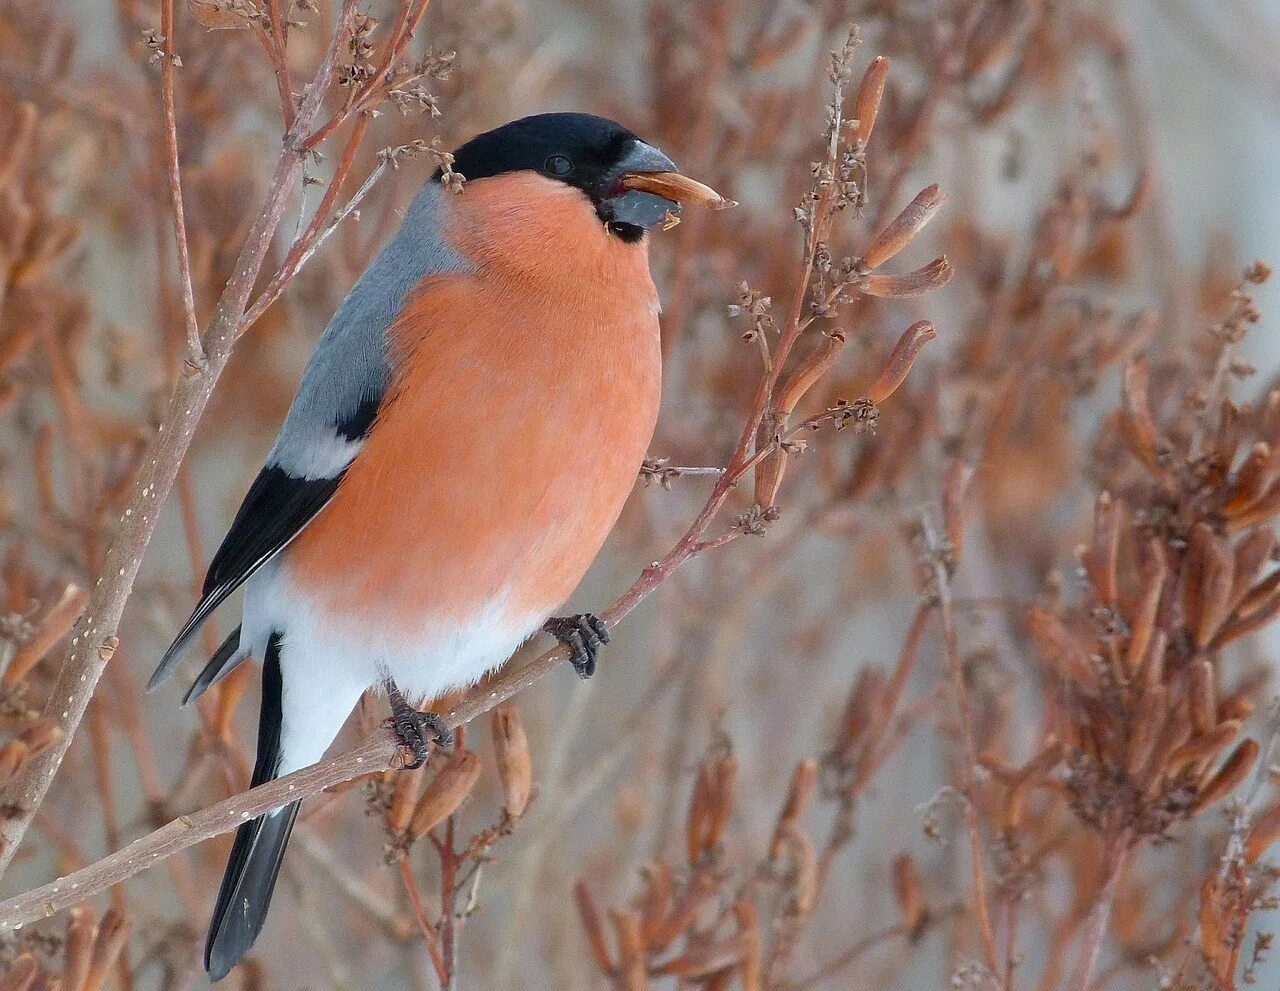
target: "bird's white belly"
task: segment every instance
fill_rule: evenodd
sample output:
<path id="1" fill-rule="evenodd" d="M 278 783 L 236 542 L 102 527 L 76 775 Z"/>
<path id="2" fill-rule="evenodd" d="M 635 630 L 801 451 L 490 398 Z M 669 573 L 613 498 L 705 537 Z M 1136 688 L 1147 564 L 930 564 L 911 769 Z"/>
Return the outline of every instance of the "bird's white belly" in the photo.
<path id="1" fill-rule="evenodd" d="M 502 594 L 463 621 L 423 617 L 410 624 L 376 616 L 330 615 L 290 581 L 286 569 L 273 561 L 246 584 L 241 646 L 261 658 L 272 630 L 281 633 L 280 661 L 283 685 L 283 773 L 318 761 L 365 689 L 383 684 L 390 677 L 410 701 L 420 705 L 446 692 L 470 686 L 507 660 L 544 623 L 545 615 L 512 617 Z"/>

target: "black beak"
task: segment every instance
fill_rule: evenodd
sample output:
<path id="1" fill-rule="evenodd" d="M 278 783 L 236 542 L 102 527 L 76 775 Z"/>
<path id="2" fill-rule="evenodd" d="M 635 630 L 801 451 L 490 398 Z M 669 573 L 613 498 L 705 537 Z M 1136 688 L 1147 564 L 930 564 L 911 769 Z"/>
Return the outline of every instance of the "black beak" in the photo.
<path id="1" fill-rule="evenodd" d="M 637 142 L 609 175 L 613 188 L 604 200 L 602 212 L 605 216 L 606 222 L 646 230 L 678 218 L 680 203 L 672 199 L 628 185 L 629 177 L 640 174 L 677 173 L 676 166 L 665 154 L 642 142 Z"/>

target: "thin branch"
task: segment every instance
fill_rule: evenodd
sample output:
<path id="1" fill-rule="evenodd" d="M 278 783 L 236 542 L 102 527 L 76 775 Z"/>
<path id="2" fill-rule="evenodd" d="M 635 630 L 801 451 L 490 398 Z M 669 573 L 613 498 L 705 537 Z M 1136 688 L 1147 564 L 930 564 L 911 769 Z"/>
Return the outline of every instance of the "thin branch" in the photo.
<path id="1" fill-rule="evenodd" d="M 187 359 L 195 368 L 202 368 L 206 363 L 195 306 L 188 241 L 181 185 L 181 170 L 176 129 L 175 90 L 175 75 L 176 63 L 173 0 L 161 0 L 161 31 L 164 37 L 161 69 L 165 148 L 170 207 L 175 231 L 187 342 Z"/>
<path id="2" fill-rule="evenodd" d="M 1130 835 L 1123 832 L 1109 844 L 1107 873 L 1102 887 L 1090 910 L 1084 929 L 1082 950 L 1070 986 L 1070 991 L 1089 991 L 1093 974 L 1107 930 L 1122 874 L 1131 849 Z"/>
<path id="3" fill-rule="evenodd" d="M 62 739 L 23 766 L 9 783 L 2 800 L 11 813 L 0 824 L 0 874 L 7 868 L 51 784 L 107 664 L 118 646 L 116 631 L 139 570 L 141 558 L 153 534 L 160 509 L 173 486 L 196 427 L 232 351 L 243 316 L 275 232 L 302 171 L 299 131 L 309 128 L 320 111 L 345 36 L 355 12 L 355 0 L 344 0 L 341 18 L 300 109 L 295 129 L 285 137 L 284 147 L 269 184 L 262 211 L 254 221 L 205 335 L 206 365 L 180 376 L 149 450 L 116 533 L 50 695 L 45 714 L 55 718 Z"/>
<path id="4" fill-rule="evenodd" d="M 986 965 L 993 978 L 1001 972 L 994 933 L 989 911 L 983 845 L 976 801 L 976 786 L 974 769 L 977 765 L 977 753 L 974 737 L 972 708 L 965 682 L 965 676 L 959 650 L 947 561 L 940 537 L 935 533 L 933 522 L 926 513 L 921 520 L 921 527 L 933 576 L 943 634 L 943 647 L 947 659 L 953 693 L 959 714 L 963 752 L 961 760 L 961 783 L 966 826 L 969 842 L 979 928 Z"/>

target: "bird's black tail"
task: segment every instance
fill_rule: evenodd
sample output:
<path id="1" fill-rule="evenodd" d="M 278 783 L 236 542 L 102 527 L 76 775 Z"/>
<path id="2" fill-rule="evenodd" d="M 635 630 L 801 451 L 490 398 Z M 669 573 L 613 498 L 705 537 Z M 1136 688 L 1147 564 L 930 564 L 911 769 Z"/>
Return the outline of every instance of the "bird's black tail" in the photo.
<path id="1" fill-rule="evenodd" d="M 220 980 L 248 952 L 263 926 L 288 839 L 296 818 L 299 803 L 294 803 L 239 827 L 214 910 L 205 950 L 205 966 L 213 980 Z M 282 681 L 279 658 L 280 635 L 272 634 L 264 656 L 262 698 L 256 761 L 252 782 L 256 786 L 274 778 L 280 765 L 282 713 Z"/>

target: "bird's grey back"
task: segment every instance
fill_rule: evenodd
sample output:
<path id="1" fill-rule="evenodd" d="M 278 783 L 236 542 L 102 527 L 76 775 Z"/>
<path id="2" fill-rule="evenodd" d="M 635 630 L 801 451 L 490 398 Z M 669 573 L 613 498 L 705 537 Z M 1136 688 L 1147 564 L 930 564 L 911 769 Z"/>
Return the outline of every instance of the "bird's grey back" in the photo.
<path id="1" fill-rule="evenodd" d="M 358 440 L 341 426 L 377 405 L 389 383 L 388 332 L 414 286 L 430 274 L 469 271 L 472 266 L 442 239 L 442 228 L 449 195 L 438 182 L 427 182 L 413 200 L 399 230 L 344 299 L 319 340 L 268 461 L 297 477 L 324 477 L 344 468 L 358 450 Z"/>

